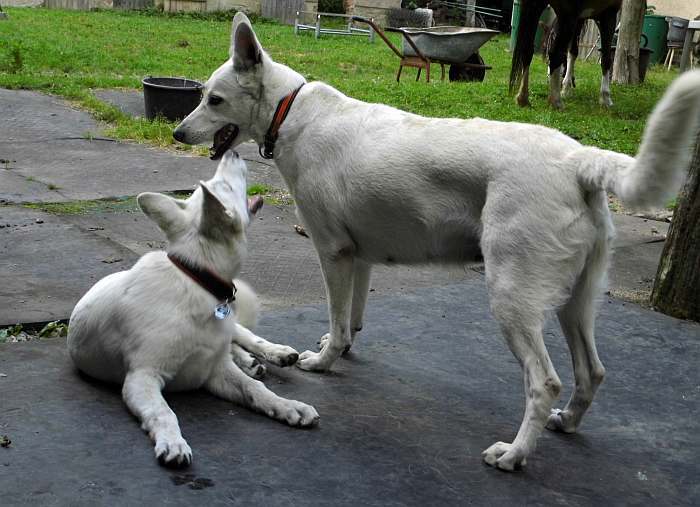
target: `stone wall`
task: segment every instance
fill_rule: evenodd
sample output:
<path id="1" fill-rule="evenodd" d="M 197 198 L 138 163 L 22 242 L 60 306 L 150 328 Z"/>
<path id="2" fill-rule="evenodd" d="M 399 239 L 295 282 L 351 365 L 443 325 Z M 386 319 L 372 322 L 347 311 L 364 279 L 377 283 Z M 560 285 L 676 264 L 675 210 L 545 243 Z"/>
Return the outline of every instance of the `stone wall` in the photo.
<path id="1" fill-rule="evenodd" d="M 44 5 L 44 0 L 0 0 L 0 5 L 7 7 L 36 7 Z"/>
<path id="2" fill-rule="evenodd" d="M 349 14 L 353 14 L 370 18 L 374 18 L 375 22 L 381 25 L 385 25 L 387 17 L 388 9 L 401 8 L 401 0 L 354 0 L 346 3 L 346 8 L 351 8 L 346 12 Z"/>
<path id="3" fill-rule="evenodd" d="M 234 9 L 248 13 L 253 13 L 258 14 L 260 11 L 260 0 L 163 0 L 163 7 L 166 12 L 176 12 L 180 11 L 193 12 L 205 12 L 226 11 Z"/>
<path id="4" fill-rule="evenodd" d="M 689 19 L 691 20 L 700 15 L 700 0 L 653 0 L 648 3 L 655 5 L 655 10 L 654 14 L 678 17 Z"/>
<path id="5" fill-rule="evenodd" d="M 47 8 L 82 10 L 88 10 L 96 8 L 101 8 L 108 9 L 113 7 L 113 3 L 112 0 L 45 0 L 44 5 Z"/>

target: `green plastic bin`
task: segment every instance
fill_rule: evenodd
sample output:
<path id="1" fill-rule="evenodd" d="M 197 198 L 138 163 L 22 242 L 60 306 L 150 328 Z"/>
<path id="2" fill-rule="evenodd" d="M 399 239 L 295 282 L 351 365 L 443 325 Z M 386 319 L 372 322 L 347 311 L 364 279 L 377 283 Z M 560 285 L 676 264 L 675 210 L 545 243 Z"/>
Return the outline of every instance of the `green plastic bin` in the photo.
<path id="1" fill-rule="evenodd" d="M 666 50 L 666 42 L 668 26 L 665 16 L 657 15 L 645 15 L 644 20 L 643 33 L 648 39 L 648 43 L 646 47 L 652 50 L 649 63 L 654 64 L 662 62 L 665 56 Z"/>
<path id="2" fill-rule="evenodd" d="M 517 38 L 517 31 L 519 26 L 521 7 L 521 0 L 514 0 L 511 21 L 511 27 L 510 50 L 513 51 Z M 548 7 L 543 13 L 539 21 L 550 26 L 554 18 L 554 13 L 552 9 Z M 534 45 L 537 51 L 540 51 L 544 34 L 542 27 L 543 26 L 539 24 L 535 37 Z"/>

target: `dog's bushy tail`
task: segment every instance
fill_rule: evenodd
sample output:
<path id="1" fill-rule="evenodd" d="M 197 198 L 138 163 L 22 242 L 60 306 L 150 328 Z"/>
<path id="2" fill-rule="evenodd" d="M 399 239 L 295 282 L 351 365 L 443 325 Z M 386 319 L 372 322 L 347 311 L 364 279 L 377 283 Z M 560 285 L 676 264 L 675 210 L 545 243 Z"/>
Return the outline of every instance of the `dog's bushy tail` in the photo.
<path id="1" fill-rule="evenodd" d="M 256 294 L 252 288 L 246 283 L 237 279 L 234 282 L 237 288 L 236 297 L 234 304 L 234 311 L 238 324 L 250 330 L 254 329 L 258 321 L 260 305 Z"/>
<path id="2" fill-rule="evenodd" d="M 672 83 L 649 117 L 640 148 L 635 158 L 609 151 L 588 147 L 578 150 L 571 155 L 577 168 L 578 179 L 582 186 L 589 190 L 604 189 L 614 193 L 627 205 L 636 209 L 646 209 L 661 206 L 676 194 L 686 175 L 700 124 L 700 70 L 684 73 Z"/>

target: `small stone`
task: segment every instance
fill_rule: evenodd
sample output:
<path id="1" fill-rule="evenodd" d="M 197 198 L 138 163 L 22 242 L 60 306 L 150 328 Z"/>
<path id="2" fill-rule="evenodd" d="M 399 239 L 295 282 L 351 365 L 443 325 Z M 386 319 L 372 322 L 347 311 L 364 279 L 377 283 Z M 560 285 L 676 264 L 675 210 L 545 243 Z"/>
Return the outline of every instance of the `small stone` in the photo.
<path id="1" fill-rule="evenodd" d="M 44 222 L 45 221 L 39 218 L 38 217 L 35 221 L 35 223 L 39 224 L 43 224 Z"/>
<path id="2" fill-rule="evenodd" d="M 158 170 L 154 170 L 152 171 L 154 174 L 160 172 Z"/>
<path id="3" fill-rule="evenodd" d="M 1 373 L 0 374 L 0 378 L 6 378 L 7 376 L 7 374 Z"/>

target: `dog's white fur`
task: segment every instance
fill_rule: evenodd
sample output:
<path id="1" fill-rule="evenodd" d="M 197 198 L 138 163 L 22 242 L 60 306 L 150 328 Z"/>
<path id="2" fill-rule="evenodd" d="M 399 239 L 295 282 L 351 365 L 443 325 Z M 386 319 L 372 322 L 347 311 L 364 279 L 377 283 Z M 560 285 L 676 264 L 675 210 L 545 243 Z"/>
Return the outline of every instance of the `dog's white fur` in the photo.
<path id="1" fill-rule="evenodd" d="M 491 121 L 425 118 L 383 105 L 362 103 L 320 82 L 308 83 L 298 95 L 281 129 L 274 153 L 276 163 L 290 190 L 319 256 L 328 295 L 331 328 L 319 353 L 305 351 L 297 364 L 303 369 L 325 371 L 352 344 L 355 332 L 361 328 L 372 263 L 465 262 L 483 252 L 491 308 L 514 355 L 523 366 L 526 400 L 524 419 L 513 443 L 498 442 L 483 452 L 486 463 L 509 471 L 524 464 L 543 428 L 574 432 L 605 375 L 594 342 L 595 300 L 604 284 L 613 231 L 605 191 L 613 191 L 626 203 L 639 207 L 661 203 L 677 189 L 688 163 L 700 113 L 700 72 L 689 72 L 673 83 L 651 116 L 637 158 L 586 146 L 556 130 L 535 125 Z M 176 139 L 193 144 L 210 141 L 217 130 L 230 122 L 241 128 L 235 144 L 250 139 L 261 144 L 279 100 L 304 82 L 303 76 L 271 60 L 260 45 L 247 18 L 238 14 L 233 22 L 231 56 L 206 82 L 202 103 L 175 130 Z M 547 310 L 555 309 L 570 348 L 575 370 L 575 389 L 564 410 L 551 410 L 562 387 L 541 337 Z"/>
<path id="2" fill-rule="evenodd" d="M 248 330 L 256 323 L 258 305 L 255 292 L 240 280 L 234 281 L 238 289 L 232 315 L 222 321 L 213 317 L 217 300 L 171 262 L 164 251 L 147 253 L 129 270 L 107 276 L 92 287 L 77 304 L 71 316 L 68 338 L 68 350 L 76 366 L 87 375 L 105 381 L 123 384 L 123 399 L 154 442 L 156 457 L 164 464 L 181 466 L 190 464 L 192 452 L 181 434 L 177 419 L 161 394 L 162 389 L 172 391 L 205 388 L 215 395 L 254 409 L 294 426 L 311 426 L 319 420 L 314 407 L 275 395 L 261 382 L 247 375 L 259 376 L 262 367 L 253 354 L 281 366 L 293 364 L 299 356 L 294 349 L 265 341 Z M 202 183 L 186 201 L 155 193 L 143 193 L 138 196 L 139 207 L 165 232 L 170 244 L 169 251 L 200 266 L 206 267 L 226 279 L 234 279 L 246 254 L 245 229 L 249 221 L 246 199 L 246 171 L 244 162 L 229 151 L 219 165 L 213 179 Z"/>

